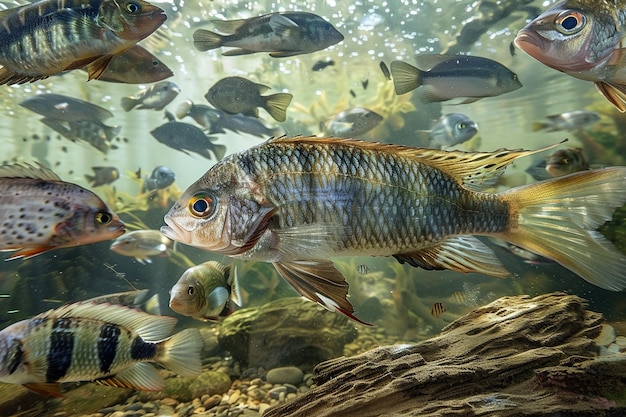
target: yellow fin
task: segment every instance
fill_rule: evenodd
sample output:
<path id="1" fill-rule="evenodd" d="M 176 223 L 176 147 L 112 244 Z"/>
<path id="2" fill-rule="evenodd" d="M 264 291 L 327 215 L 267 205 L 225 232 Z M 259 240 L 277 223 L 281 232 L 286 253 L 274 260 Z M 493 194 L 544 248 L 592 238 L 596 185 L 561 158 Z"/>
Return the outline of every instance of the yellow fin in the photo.
<path id="1" fill-rule="evenodd" d="M 165 386 L 165 382 L 156 368 L 152 365 L 148 363 L 138 363 L 129 368 L 112 377 L 96 380 L 95 382 L 102 385 L 146 391 L 161 391 Z"/>
<path id="2" fill-rule="evenodd" d="M 95 60 L 87 66 L 88 80 L 97 79 L 105 72 L 107 68 L 113 57 L 112 55 L 105 55 Z"/>
<path id="3" fill-rule="evenodd" d="M 61 398 L 67 397 L 61 392 L 61 388 L 60 384 L 56 383 L 28 383 L 23 385 L 24 387 L 38 394 Z"/>
<path id="4" fill-rule="evenodd" d="M 290 93 L 279 93 L 265 97 L 265 103 L 264 108 L 274 119 L 280 122 L 284 122 L 286 119 L 286 111 L 293 97 Z"/>

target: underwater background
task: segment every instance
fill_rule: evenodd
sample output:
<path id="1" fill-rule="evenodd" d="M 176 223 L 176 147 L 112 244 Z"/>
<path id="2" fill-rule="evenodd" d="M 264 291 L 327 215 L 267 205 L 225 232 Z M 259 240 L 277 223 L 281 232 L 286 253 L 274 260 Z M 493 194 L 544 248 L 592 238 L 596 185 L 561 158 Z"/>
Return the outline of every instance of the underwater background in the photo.
<path id="1" fill-rule="evenodd" d="M 353 1 L 284 2 L 204 1 L 152 2 L 167 11 L 168 20 L 158 33 L 139 43 L 170 67 L 174 75 L 166 80 L 177 84 L 181 92 L 164 109 L 174 115 L 185 101 L 206 105 L 207 89 L 225 76 L 240 76 L 293 96 L 285 122 L 277 122 L 261 109 L 261 120 L 267 127 L 288 135 L 321 135 L 332 117 L 349 108 L 363 107 L 381 114 L 382 121 L 358 139 L 424 147 L 423 131 L 429 131 L 443 113 L 464 113 L 479 126 L 477 136 L 450 149 L 491 151 L 499 148 L 532 149 L 570 139 L 563 147 L 580 148 L 591 166 L 623 165 L 626 146 L 626 119 L 588 83 L 552 70 L 511 46 L 518 30 L 556 1 Z M 170 290 L 187 268 L 211 260 L 226 264 L 232 262 L 226 257 L 178 244 L 146 263 L 110 250 L 111 240 L 78 247 L 53 250 L 26 260 L 0 262 L 0 329 L 66 303 L 114 293 L 142 289 L 158 296 L 161 314 L 178 317 L 180 329 L 191 326 L 201 328 L 205 337 L 204 368 L 227 375 L 213 392 L 193 391 L 152 397 L 124 389 L 103 387 L 79 406 L 64 399 L 47 400 L 30 393 L 4 409 L 21 416 L 78 415 L 259 415 L 269 404 L 287 401 L 312 386 L 311 369 L 318 362 L 335 356 L 356 354 L 380 345 L 417 342 L 437 334 L 444 326 L 473 309 L 504 296 L 561 291 L 588 299 L 590 310 L 601 312 L 620 335 L 626 332 L 626 312 L 623 294 L 600 289 L 551 261 L 522 258 L 506 247 L 491 245 L 512 276 L 503 278 L 443 271 L 427 271 L 400 264 L 393 258 L 371 257 L 338 258 L 334 262 L 350 283 L 350 300 L 360 318 L 375 325 L 371 328 L 342 319 L 340 324 L 314 304 L 292 299 L 298 295 L 267 263 L 237 262 L 244 308 L 259 308 L 286 298 L 290 303 L 269 306 L 264 314 L 329 316 L 329 320 L 316 323 L 318 334 L 337 345 L 320 355 L 323 349 L 284 351 L 270 346 L 270 354 L 233 352 L 238 342 L 224 342 L 222 322 L 203 322 L 174 313 L 168 306 Z M 136 109 L 124 111 L 119 102 L 148 85 L 119 84 L 94 80 L 87 82 L 85 72 L 75 71 L 27 84 L 0 87 L 2 162 L 38 162 L 50 168 L 64 180 L 84 186 L 99 195 L 126 223 L 128 231 L 161 228 L 164 216 L 183 191 L 217 162 L 195 153 L 184 153 L 161 144 L 149 133 L 167 121 L 164 110 Z M 399 59 L 414 64 L 414 56 L 428 53 L 470 54 L 495 60 L 516 73 L 523 87 L 508 93 L 467 104 L 423 103 L 413 94 L 397 95 L 379 65 Z M 283 11 L 307 11 L 323 17 L 345 36 L 343 41 L 320 51 L 277 59 L 265 53 L 237 56 L 222 56 L 223 48 L 202 52 L 194 49 L 192 35 L 197 28 L 212 29 L 210 19 L 240 19 Z M 106 123 L 121 127 L 106 154 L 84 142 L 68 140 L 39 121 L 40 116 L 19 104 L 42 93 L 64 94 L 104 107 L 114 114 Z M 533 131 L 533 123 L 554 115 L 577 110 L 597 111 L 601 120 L 575 130 Z M 499 180 L 496 191 L 536 181 L 525 171 L 545 159 L 546 153 L 517 160 Z M 254 146 L 267 138 L 229 130 L 210 136 L 230 154 Z M 625 212 L 622 208 L 600 231 L 626 251 Z M 175 182 L 162 190 L 145 191 L 144 182 L 155 167 L 165 165 L 175 173 Z M 113 183 L 93 187 L 86 179 L 94 167 L 116 167 L 121 175 Z M 298 367 L 303 373 L 293 381 L 267 383 L 267 370 L 291 365 Z M 312 69 L 318 61 L 335 63 L 317 71 Z M 281 324 L 292 331 L 299 326 L 290 323 Z M 197 125 L 190 117 L 179 121 Z M 251 344 L 250 350 L 267 348 Z M 8 8 L 18 3 L 4 2 Z"/>

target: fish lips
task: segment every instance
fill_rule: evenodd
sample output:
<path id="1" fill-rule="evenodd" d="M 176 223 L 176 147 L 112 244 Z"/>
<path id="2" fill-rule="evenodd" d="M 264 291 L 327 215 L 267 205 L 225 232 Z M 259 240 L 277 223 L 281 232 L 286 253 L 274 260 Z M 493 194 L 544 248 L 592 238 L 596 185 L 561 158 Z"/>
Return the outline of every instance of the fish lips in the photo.
<path id="1" fill-rule="evenodd" d="M 586 58 L 589 48 L 589 42 L 585 42 L 573 55 L 568 54 L 564 55 L 558 51 L 554 45 L 568 41 L 547 38 L 543 36 L 537 31 L 528 27 L 520 30 L 513 43 L 520 49 L 536 60 L 551 68 L 561 71 L 585 71 L 591 69 L 598 64 L 588 62 Z"/>

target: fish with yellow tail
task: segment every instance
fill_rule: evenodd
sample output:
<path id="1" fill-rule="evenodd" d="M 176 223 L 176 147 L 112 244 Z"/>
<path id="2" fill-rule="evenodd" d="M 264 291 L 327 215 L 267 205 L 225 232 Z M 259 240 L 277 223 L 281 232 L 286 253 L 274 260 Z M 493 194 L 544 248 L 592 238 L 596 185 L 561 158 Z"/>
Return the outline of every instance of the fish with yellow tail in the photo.
<path id="1" fill-rule="evenodd" d="M 0 11 L 0 84 L 18 84 L 40 80 L 62 72 L 85 67 L 88 72 L 88 79 L 98 79 L 106 70 L 112 59 L 132 49 L 136 43 L 151 34 L 167 19 L 163 10 L 142 0 L 41 0 L 30 4 Z"/>
<path id="2" fill-rule="evenodd" d="M 56 396 L 62 396 L 59 384 L 63 382 L 92 381 L 106 385 L 149 391 L 158 391 L 164 388 L 164 381 L 159 372 L 150 362 L 159 364 L 171 371 L 183 376 L 197 376 L 201 370 L 200 353 L 203 343 L 198 329 L 186 329 L 170 337 L 177 320 L 173 317 L 157 316 L 122 306 L 105 303 L 84 302 L 67 305 L 13 324 L 0 332 L 0 382 L 20 384 L 38 393 Z"/>
<path id="3" fill-rule="evenodd" d="M 430 270 L 448 269 L 463 272 L 477 272 L 499 277 L 509 274 L 490 248 L 475 236 L 493 236 L 550 258 L 594 284 L 606 289 L 619 290 L 626 288 L 626 255 L 620 252 L 596 230 L 626 199 L 626 167 L 615 167 L 577 173 L 495 194 L 485 192 L 515 159 L 551 148 L 555 145 L 536 150 L 499 150 L 492 152 L 445 151 L 335 138 L 281 137 L 224 158 L 187 189 L 166 215 L 162 232 L 173 240 L 236 258 L 270 262 L 299 293 L 332 311 L 338 311 L 355 320 L 353 307 L 347 299 L 348 284 L 329 258 L 336 256 L 393 256 L 400 262 Z"/>

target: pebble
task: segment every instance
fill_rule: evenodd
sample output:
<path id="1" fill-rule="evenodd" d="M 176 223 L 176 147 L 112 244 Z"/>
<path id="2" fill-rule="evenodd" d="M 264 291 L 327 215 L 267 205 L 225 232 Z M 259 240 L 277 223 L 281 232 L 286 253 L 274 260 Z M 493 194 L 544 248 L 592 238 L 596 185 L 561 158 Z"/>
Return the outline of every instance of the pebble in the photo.
<path id="1" fill-rule="evenodd" d="M 622 336 L 617 336 L 615 340 L 615 343 L 619 346 L 620 350 L 626 349 L 626 337 Z"/>
<path id="2" fill-rule="evenodd" d="M 595 342 L 598 346 L 608 346 L 615 341 L 616 335 L 615 329 L 611 326 L 606 324 L 602 324 L 602 329 L 598 337 L 596 337 Z"/>
<path id="3" fill-rule="evenodd" d="M 269 383 L 276 384 L 286 384 L 297 385 L 301 383 L 303 379 L 304 374 L 302 370 L 296 367 L 291 366 L 287 367 L 283 367 L 271 369 L 266 375 L 266 379 Z"/>

